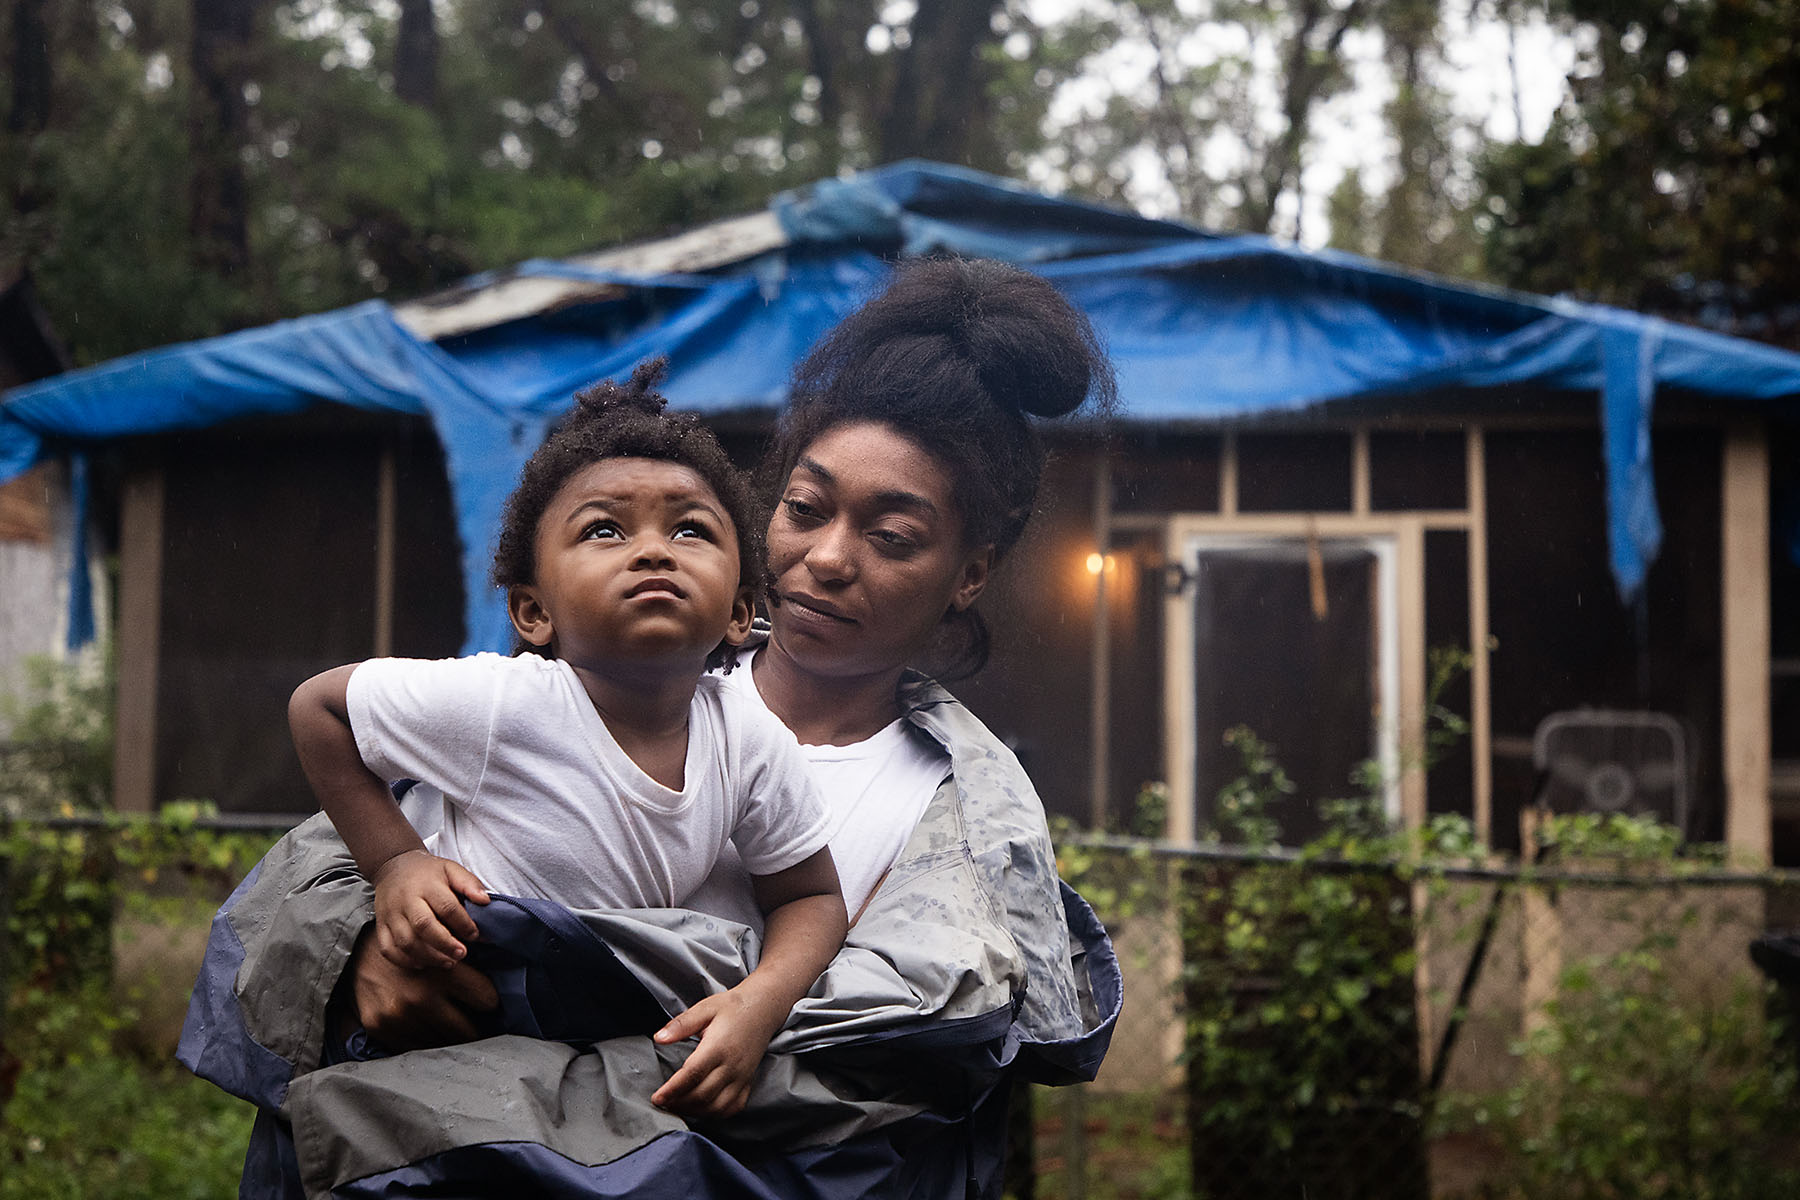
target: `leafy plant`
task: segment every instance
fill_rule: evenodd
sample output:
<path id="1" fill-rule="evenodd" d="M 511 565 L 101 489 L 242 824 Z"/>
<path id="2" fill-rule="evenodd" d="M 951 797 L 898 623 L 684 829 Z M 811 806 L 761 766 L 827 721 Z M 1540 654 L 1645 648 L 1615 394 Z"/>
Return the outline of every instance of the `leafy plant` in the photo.
<path id="1" fill-rule="evenodd" d="M 1586 1200 L 1709 1200 L 1800 1195 L 1800 1157 L 1790 1133 L 1800 1102 L 1793 1017 L 1748 971 L 1743 942 L 1762 925 L 1768 890 L 1787 881 L 1752 875 L 1724 890 L 1685 881 L 1724 864 L 1721 848 L 1685 844 L 1679 831 L 1644 818 L 1596 814 L 1546 815 L 1535 833 L 1536 862 L 1500 881 L 1466 817 L 1439 814 L 1410 836 L 1391 829 L 1382 810 L 1383 778 L 1370 767 L 1351 796 L 1320 802 L 1325 834 L 1295 852 L 1280 849 L 1268 810 L 1294 791 L 1275 751 L 1245 728 L 1229 734 L 1241 768 L 1216 807 L 1221 835 L 1238 843 L 1191 862 L 1179 877 L 1187 1032 L 1187 1121 L 1195 1196 L 1292 1195 L 1332 1198 L 1425 1196 L 1425 1139 L 1450 1138 L 1485 1164 L 1470 1196 L 1491 1200 L 1552 1196 Z M 1522 892 L 1539 901 L 1526 920 L 1558 915 L 1564 933 L 1548 942 L 1560 962 L 1549 1000 L 1532 999 L 1506 1080 L 1479 1094 L 1435 1094 L 1447 1077 L 1420 1073 L 1417 974 L 1420 929 L 1441 946 L 1467 939 L 1478 948 L 1435 1044 L 1452 1048 L 1484 950 Z M 1172 877 L 1148 843 L 1127 848 L 1059 840 L 1059 862 L 1078 885 L 1134 912 L 1158 912 Z M 1451 871 L 1480 866 L 1480 886 L 1450 888 Z M 1448 743 L 1427 738 L 1427 759 Z M 1451 740 L 1454 725 L 1433 719 Z"/>
<path id="2" fill-rule="evenodd" d="M 1190 869 L 1184 891 L 1184 989 L 1188 1018 L 1188 1105 L 1195 1186 L 1199 1195 L 1300 1194 L 1323 1196 L 1423 1196 L 1424 1167 L 1413 989 L 1415 954 L 1409 891 L 1403 874 L 1383 865 L 1396 848 L 1385 827 L 1377 795 L 1327 805 L 1328 832 L 1295 860 L 1205 865 Z M 1277 833 L 1267 805 L 1293 788 L 1270 749 L 1247 728 L 1226 737 L 1241 757 L 1241 775 L 1221 792 L 1218 810 L 1223 831 L 1253 849 L 1267 849 Z"/>
<path id="3" fill-rule="evenodd" d="M 0 1128 L 0 1200 L 129 1196 L 151 1200 L 234 1196 L 254 1112 L 250 1106 L 191 1076 L 174 1064 L 120 1051 L 114 1037 L 132 1014 L 120 1011 L 107 988 L 92 984 L 62 998 L 27 1027 L 31 1036 L 20 1043 L 27 1056 Z"/>
<path id="4" fill-rule="evenodd" d="M 118 908 L 143 917 L 178 908 L 195 897 L 221 897 L 274 842 L 268 833 L 214 830 L 200 823 L 213 812 L 207 804 L 182 802 L 165 806 L 155 818 L 130 819 L 114 815 L 80 826 L 21 821 L 0 825 L 0 877 L 9 954 L 6 980 L 29 1001 L 35 989 L 64 990 L 106 973 L 109 962 L 112 917 Z M 21 994 L 15 990 L 11 1001 L 21 1003 Z"/>
<path id="5" fill-rule="evenodd" d="M 169 806 L 155 819 L 98 818 L 79 823 L 0 822 L 0 909 L 4 909 L 6 956 L 0 962 L 0 1107 L 0 1198 L 89 1196 L 196 1197 L 232 1195 L 253 1114 L 249 1107 L 178 1069 L 161 1048 L 140 1037 L 137 982 L 112 978 L 115 913 L 150 921 L 207 910 L 272 843 L 270 834 L 206 829 L 207 806 L 190 803 Z"/>
<path id="6" fill-rule="evenodd" d="M 67 661 L 48 656 L 33 656 L 23 661 L 24 685 L 18 692 L 0 697 L 0 730 L 8 731 L 0 742 L 0 818 L 101 811 L 109 805 L 111 792 L 113 708 L 115 677 L 111 651 L 100 649 Z"/>
<path id="7" fill-rule="evenodd" d="M 1538 858 L 1563 863 L 1601 863 L 1611 865 L 1654 865 L 1668 871 L 1685 867 L 1718 865 L 1723 859 L 1723 847 L 1685 843 L 1683 832 L 1652 817 L 1613 813 L 1550 814 L 1540 824 L 1535 839 Z"/>
<path id="8" fill-rule="evenodd" d="M 1141 784 L 1122 831 L 1140 842 L 1124 850 L 1095 847 L 1076 823 L 1061 814 L 1050 819 L 1059 875 L 1083 895 L 1109 927 L 1155 909 L 1167 892 L 1166 876 L 1154 861 L 1150 839 L 1160 837 L 1165 827 L 1168 797 L 1168 787 L 1158 780 Z"/>
<path id="9" fill-rule="evenodd" d="M 1778 1051 L 1782 1025 L 1767 1017 L 1768 994 L 1744 983 L 1719 996 L 1696 996 L 1677 982 L 1683 968 L 1666 925 L 1658 924 L 1625 951 L 1583 959 L 1565 969 L 1543 1023 L 1511 1048 L 1520 1061 L 1519 1081 L 1501 1095 L 1468 1104 L 1461 1123 L 1487 1128 L 1506 1149 L 1512 1178 L 1493 1181 L 1511 1194 L 1586 1200 L 1727 1200 L 1800 1195 L 1800 1157 L 1793 1148 L 1792 1122 L 1799 1093 L 1792 1059 Z"/>
<path id="10" fill-rule="evenodd" d="M 1032 1108 L 1036 1111 L 1033 1196 L 1038 1200 L 1062 1200 L 1066 1197 L 1084 1197 L 1088 1200 L 1190 1200 L 1184 1149 L 1178 1133 L 1181 1124 L 1180 1097 L 1161 1093 L 1122 1093 L 1091 1088 L 1079 1088 L 1080 1101 L 1070 1104 L 1071 1089 L 1032 1086 Z M 1080 1145 L 1071 1161 L 1076 1138 Z M 1080 1167 L 1080 1180 L 1072 1177 Z"/>

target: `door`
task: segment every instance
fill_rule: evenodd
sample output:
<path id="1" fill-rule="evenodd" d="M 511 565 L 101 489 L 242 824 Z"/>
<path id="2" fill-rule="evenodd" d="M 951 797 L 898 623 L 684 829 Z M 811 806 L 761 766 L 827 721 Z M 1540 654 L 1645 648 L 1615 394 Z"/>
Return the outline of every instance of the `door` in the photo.
<path id="1" fill-rule="evenodd" d="M 1391 534 L 1316 536 L 1190 532 L 1180 540 L 1183 588 L 1170 617 L 1185 625 L 1185 663 L 1171 659 L 1170 671 L 1181 682 L 1196 831 L 1217 829 L 1216 797 L 1244 769 L 1240 750 L 1225 743 L 1228 731 L 1245 726 L 1267 745 L 1294 785 L 1293 793 L 1270 802 L 1283 844 L 1298 845 L 1320 832 L 1319 801 L 1353 795 L 1365 786 L 1352 779 L 1359 765 L 1371 761 L 1379 766 L 1384 807 L 1392 820 L 1400 816 L 1396 538 Z"/>

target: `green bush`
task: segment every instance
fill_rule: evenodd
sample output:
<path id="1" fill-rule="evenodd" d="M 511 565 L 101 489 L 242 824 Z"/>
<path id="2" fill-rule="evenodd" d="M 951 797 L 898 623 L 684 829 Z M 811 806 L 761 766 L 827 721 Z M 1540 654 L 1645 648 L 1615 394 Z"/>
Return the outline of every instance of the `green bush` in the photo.
<path id="1" fill-rule="evenodd" d="M 1517 1083 L 1499 1095 L 1445 1104 L 1444 1128 L 1481 1131 L 1504 1150 L 1506 1169 L 1490 1180 L 1482 1195 L 1512 1197 L 1554 1196 L 1571 1200 L 1737 1200 L 1800 1196 L 1800 1159 L 1792 1131 L 1800 1111 L 1793 1062 L 1779 1050 L 1780 1026 L 1768 1018 L 1768 997 L 1761 988 L 1740 985 L 1718 1000 L 1672 1002 L 1670 974 L 1680 968 L 1664 956 L 1669 943 L 1653 934 L 1639 948 L 1570 965 L 1540 1027 L 1513 1045 L 1521 1065 Z"/>
<path id="2" fill-rule="evenodd" d="M 212 830 L 201 825 L 210 812 L 209 806 L 186 802 L 168 805 L 154 818 L 96 817 L 83 824 L 0 821 L 0 911 L 4 911 L 7 952 L 0 981 L 12 987 L 62 989 L 107 973 L 115 912 L 150 918 L 191 905 L 195 899 L 221 899 L 275 841 L 271 834 Z"/>
<path id="3" fill-rule="evenodd" d="M 24 686 L 19 692 L 0 697 L 0 818 L 49 816 L 99 812 L 109 806 L 111 792 L 113 708 L 115 685 L 112 654 L 100 647 L 69 661 L 41 655 L 24 661 Z"/>
<path id="4" fill-rule="evenodd" d="M 1497 1096 L 1454 1099 L 1443 1106 L 1444 1128 L 1481 1130 L 1504 1149 L 1508 1169 L 1491 1182 L 1489 1195 L 1553 1196 L 1577 1200 L 1731 1200 L 1800 1196 L 1800 1152 L 1792 1132 L 1800 1110 L 1795 1061 L 1784 1045 L 1789 1020 L 1772 985 L 1750 975 L 1709 986 L 1682 956 L 1713 931 L 1701 927 L 1703 902 L 1716 915 L 1733 907 L 1711 895 L 1704 902 L 1677 889 L 1681 877 L 1722 862 L 1722 848 L 1683 846 L 1678 831 L 1645 818 L 1581 814 L 1548 818 L 1538 837 L 1538 853 L 1587 869 L 1610 869 L 1643 877 L 1648 889 L 1624 889 L 1610 907 L 1612 918 L 1628 921 L 1635 932 L 1625 947 L 1578 957 L 1564 967 L 1540 1021 L 1510 1047 L 1518 1062 L 1517 1083 Z M 1660 894 L 1677 899 L 1667 907 L 1643 902 Z"/>
<path id="5" fill-rule="evenodd" d="M 84 1197 L 131 1197 L 152 1200 L 234 1196 L 254 1110 L 190 1075 L 171 1061 L 155 1062 L 117 1049 L 116 1038 L 133 1014 L 118 1009 L 109 989 L 97 982 L 61 994 L 53 1005 L 27 1007 L 26 1036 L 18 1043 L 26 1056 L 0 1126 L 0 1200 L 77 1200 Z"/>
<path id="6" fill-rule="evenodd" d="M 1699 885 L 1727 861 L 1721 847 L 1686 845 L 1678 831 L 1644 818 L 1591 814 L 1546 816 L 1536 828 L 1533 863 L 1449 887 L 1453 872 L 1494 862 L 1465 818 L 1439 815 L 1410 837 L 1391 830 L 1381 808 L 1382 780 L 1368 770 L 1348 798 L 1320 802 L 1326 833 L 1299 850 L 1281 849 L 1269 805 L 1294 790 L 1273 749 L 1242 728 L 1228 735 L 1242 761 L 1239 776 L 1218 795 L 1214 852 L 1188 861 L 1179 878 L 1187 1034 L 1185 1106 L 1193 1196 L 1305 1195 L 1313 1200 L 1388 1200 L 1429 1195 L 1426 1146 L 1437 1139 L 1464 1164 L 1464 1200 L 1736 1200 L 1751 1197 L 1800 1197 L 1800 1094 L 1792 1017 L 1744 956 L 1773 889 L 1795 881 L 1751 874 Z M 1528 1011 L 1497 1092 L 1440 1096 L 1443 1076 L 1420 1071 L 1418 931 L 1428 929 L 1439 950 L 1466 945 L 1469 976 L 1451 1001 L 1433 1045 L 1452 1052 L 1501 914 L 1553 920 L 1557 911 L 1609 943 L 1594 951 L 1552 934 L 1556 978 L 1550 1001 Z M 1149 843 L 1100 846 L 1059 831 L 1058 866 L 1108 917 L 1154 911 L 1170 902 L 1168 865 Z M 1458 732 L 1434 706 L 1427 758 Z M 1147 812 L 1167 793 L 1147 784 L 1138 807 Z"/>
<path id="7" fill-rule="evenodd" d="M 1183 891 L 1184 997 L 1187 1008 L 1187 1102 L 1195 1192 L 1198 1196 L 1275 1195 L 1400 1198 L 1425 1195 L 1426 1179 L 1414 995 L 1415 951 L 1409 873 L 1392 866 L 1401 844 L 1387 834 L 1374 788 L 1367 796 L 1322 806 L 1329 831 L 1292 861 L 1214 863 L 1190 867 Z M 1218 810 L 1225 837 L 1251 851 L 1270 850 L 1277 832 L 1266 806 L 1292 788 L 1270 749 L 1245 728 L 1227 735 L 1242 759 L 1242 775 L 1220 793 Z"/>
<path id="8" fill-rule="evenodd" d="M 203 829 L 201 805 L 171 805 L 155 820 L 100 818 L 80 827 L 18 822 L 0 826 L 0 896 L 7 947 L 0 987 L 0 1198 L 114 1196 L 159 1197 L 233 1196 L 253 1115 L 250 1107 L 186 1073 L 139 1030 L 135 993 L 112 978 L 111 957 L 116 917 L 151 923 L 190 915 L 223 896 L 272 843 L 272 836 Z"/>

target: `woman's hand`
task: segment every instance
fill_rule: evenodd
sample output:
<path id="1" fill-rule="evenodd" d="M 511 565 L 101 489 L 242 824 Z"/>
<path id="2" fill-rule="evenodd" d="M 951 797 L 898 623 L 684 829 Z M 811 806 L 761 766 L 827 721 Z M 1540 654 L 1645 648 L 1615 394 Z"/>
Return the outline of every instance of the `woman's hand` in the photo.
<path id="1" fill-rule="evenodd" d="M 786 1020 L 790 1006 L 782 997 L 773 995 L 748 980 L 732 989 L 706 997 L 669 1022 L 653 1036 L 658 1044 L 668 1044 L 698 1035 L 701 1041 L 685 1063 L 650 1097 L 653 1104 L 684 1117 L 717 1119 L 732 1116 L 744 1109 L 756 1073 L 770 1040 Z"/>
<path id="2" fill-rule="evenodd" d="M 478 1036 L 473 1017 L 498 1007 L 498 993 L 486 976 L 466 963 L 417 970 L 399 965 L 370 946 L 371 928 L 360 937 L 349 962 L 349 976 L 357 1017 L 367 1032 L 381 1044 L 397 1051 L 466 1042 Z"/>

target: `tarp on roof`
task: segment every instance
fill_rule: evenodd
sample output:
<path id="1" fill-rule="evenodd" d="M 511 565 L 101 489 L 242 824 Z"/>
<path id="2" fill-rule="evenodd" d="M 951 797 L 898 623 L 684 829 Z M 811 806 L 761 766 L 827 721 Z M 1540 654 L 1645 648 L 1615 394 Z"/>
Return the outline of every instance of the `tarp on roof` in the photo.
<path id="1" fill-rule="evenodd" d="M 8 392 L 0 402 L 0 479 L 16 474 L 50 451 L 79 451 L 107 439 L 199 427 L 236 417 L 296 411 L 322 401 L 428 415 L 446 449 L 469 602 L 466 649 L 504 648 L 510 629 L 486 579 L 501 505 L 529 454 L 581 384 L 626 374 L 640 358 L 665 353 L 672 364 L 666 392 L 677 407 L 712 413 L 779 406 L 792 364 L 821 333 L 881 287 L 893 258 L 945 252 L 1009 259 L 1049 277 L 1088 313 L 1116 361 L 1126 421 L 1218 420 L 1339 403 L 1507 384 L 1597 392 L 1606 454 L 1611 562 L 1622 595 L 1635 596 L 1662 541 L 1651 476 L 1650 425 L 1658 390 L 1672 388 L 1753 405 L 1800 396 L 1800 355 L 1619 310 L 1447 282 L 1343 253 L 1307 251 L 1258 236 L 1219 237 L 1190 227 L 1041 195 L 1007 181 L 958 168 L 912 161 L 818 183 L 773 202 L 785 243 L 700 274 L 636 274 L 540 260 L 470 282 L 473 288 L 532 278 L 591 283 L 593 300 L 430 342 L 409 330 L 401 313 L 380 302 L 140 354 Z"/>

